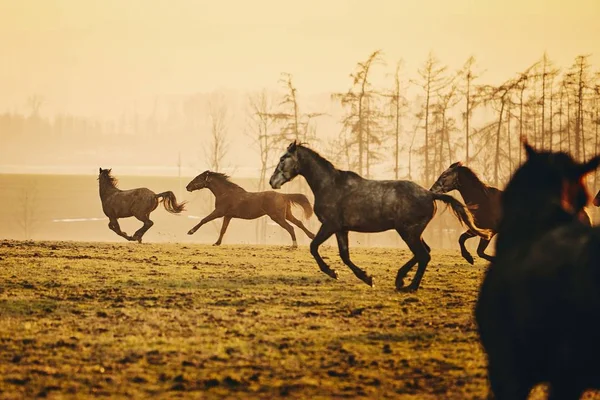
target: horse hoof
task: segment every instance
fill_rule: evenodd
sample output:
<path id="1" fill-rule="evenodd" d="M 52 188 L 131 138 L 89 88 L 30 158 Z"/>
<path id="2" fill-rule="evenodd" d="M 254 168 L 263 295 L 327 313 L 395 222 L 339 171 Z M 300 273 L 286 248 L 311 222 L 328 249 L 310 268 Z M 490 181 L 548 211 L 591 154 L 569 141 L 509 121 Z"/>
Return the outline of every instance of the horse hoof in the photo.
<path id="1" fill-rule="evenodd" d="M 395 289 L 399 292 L 406 293 L 413 293 L 417 291 L 419 289 L 415 287 L 414 287 L 410 285 L 406 287 L 397 288 Z"/>
<path id="2" fill-rule="evenodd" d="M 328 271 L 324 271 L 326 274 L 327 275 L 332 278 L 337 280 L 338 279 L 338 275 L 336 271 L 334 270 L 330 270 Z"/>
<path id="3" fill-rule="evenodd" d="M 469 254 L 463 254 L 463 257 L 469 264 L 474 265 L 474 261 L 473 257 Z"/>
<path id="4" fill-rule="evenodd" d="M 218 243 L 214 243 L 213 246 L 219 246 L 222 244 L 220 243 L 216 242 Z"/>
<path id="5" fill-rule="evenodd" d="M 369 276 L 367 276 L 363 281 L 371 287 L 374 287 L 374 282 L 373 277 Z"/>
<path id="6" fill-rule="evenodd" d="M 196 232 L 193 230 L 191 230 L 187 232 L 188 235 L 192 235 Z"/>

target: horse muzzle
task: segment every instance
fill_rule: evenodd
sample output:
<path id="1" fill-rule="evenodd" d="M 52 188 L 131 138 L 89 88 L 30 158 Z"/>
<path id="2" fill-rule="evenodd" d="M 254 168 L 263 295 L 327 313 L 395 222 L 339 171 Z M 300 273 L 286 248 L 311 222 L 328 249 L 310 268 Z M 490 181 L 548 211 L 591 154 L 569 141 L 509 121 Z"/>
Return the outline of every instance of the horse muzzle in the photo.
<path id="1" fill-rule="evenodd" d="M 285 180 L 281 175 L 277 174 L 279 175 L 273 175 L 270 179 L 269 183 L 272 188 L 275 189 L 280 189 L 283 184 L 284 182 L 285 184 Z"/>

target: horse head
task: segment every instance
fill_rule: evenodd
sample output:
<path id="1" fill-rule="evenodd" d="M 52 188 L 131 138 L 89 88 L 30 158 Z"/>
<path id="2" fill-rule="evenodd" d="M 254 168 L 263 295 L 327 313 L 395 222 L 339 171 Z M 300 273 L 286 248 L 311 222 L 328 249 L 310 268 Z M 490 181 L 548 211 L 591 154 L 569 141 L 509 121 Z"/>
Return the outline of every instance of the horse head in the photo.
<path id="1" fill-rule="evenodd" d="M 559 152 L 537 151 L 524 140 L 523 143 L 527 159 L 525 163 L 514 173 L 502 196 L 502 214 L 506 216 L 513 216 L 515 222 L 534 219 L 546 221 L 559 211 L 575 216 L 588 204 L 590 197 L 584 182 L 585 176 L 600 166 L 600 156 L 594 157 L 586 162 L 578 162 L 565 152 Z"/>
<path id="2" fill-rule="evenodd" d="M 290 181 L 299 174 L 298 151 L 297 151 L 300 146 L 295 140 L 288 147 L 285 153 L 281 157 L 279 162 L 269 181 L 270 185 L 273 189 L 279 189 L 285 183 Z"/>
<path id="3" fill-rule="evenodd" d="M 450 191 L 458 189 L 459 185 L 458 178 L 458 174 L 459 168 L 463 165 L 460 161 L 452 164 L 442 173 L 433 185 L 430 190 L 435 193 L 446 193 Z"/>
<path id="4" fill-rule="evenodd" d="M 211 171 L 207 170 L 197 176 L 191 181 L 190 181 L 186 187 L 186 191 L 190 192 L 197 190 L 200 190 L 207 187 L 211 179 Z"/>

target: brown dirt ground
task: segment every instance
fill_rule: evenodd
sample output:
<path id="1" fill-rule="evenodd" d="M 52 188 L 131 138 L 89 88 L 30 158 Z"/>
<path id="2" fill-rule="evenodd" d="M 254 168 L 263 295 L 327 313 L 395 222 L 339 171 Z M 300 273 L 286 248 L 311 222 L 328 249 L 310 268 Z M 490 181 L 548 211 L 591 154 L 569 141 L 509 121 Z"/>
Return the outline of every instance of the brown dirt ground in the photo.
<path id="1" fill-rule="evenodd" d="M 397 268 L 410 257 L 406 250 L 375 248 L 351 248 L 353 259 L 375 276 L 375 289 L 363 284 L 341 263 L 334 248 L 323 246 L 322 253 L 341 275 L 337 282 L 320 273 L 306 246 L 297 250 L 270 246 L 209 246 L 185 244 L 132 244 L 0 241 L 0 398 L 19 399 L 24 397 L 75 398 L 106 396 L 117 398 L 352 398 L 461 399 L 484 398 L 487 390 L 484 355 L 479 345 L 471 313 L 485 266 L 480 260 L 473 267 L 465 263 L 458 251 L 435 251 L 419 293 L 399 294 L 392 289 Z M 540 398 L 544 390 L 538 387 L 531 398 Z"/>

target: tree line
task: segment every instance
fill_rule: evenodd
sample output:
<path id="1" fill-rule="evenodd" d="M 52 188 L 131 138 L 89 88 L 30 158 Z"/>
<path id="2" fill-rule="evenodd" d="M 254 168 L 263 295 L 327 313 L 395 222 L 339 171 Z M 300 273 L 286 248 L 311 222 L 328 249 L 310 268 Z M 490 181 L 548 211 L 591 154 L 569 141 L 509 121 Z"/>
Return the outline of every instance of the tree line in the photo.
<path id="1" fill-rule="evenodd" d="M 519 136 L 526 136 L 536 148 L 568 151 L 579 161 L 599 151 L 598 137 L 600 121 L 600 73 L 594 70 L 587 55 L 578 55 L 570 66 L 559 68 L 545 52 L 538 60 L 499 84 L 489 84 L 484 81 L 485 74 L 473 57 L 468 58 L 460 70 L 452 71 L 431 52 L 421 65 L 414 79 L 408 79 L 401 59 L 389 66 L 382 51 L 378 49 L 348 69 L 350 73 L 347 92 L 331 93 L 329 100 L 335 112 L 328 112 L 324 103 L 311 110 L 291 74 L 283 72 L 279 80 L 279 91 L 265 90 L 236 97 L 226 93 L 192 94 L 170 101 L 159 116 L 156 105 L 149 114 L 127 113 L 111 120 L 92 119 L 65 114 L 43 117 L 44 98 L 32 95 L 27 101 L 26 111 L 0 113 L 0 135 L 6 144 L 20 136 L 35 135 L 62 139 L 71 143 L 88 143 L 86 137 L 129 137 L 202 136 L 202 148 L 197 157 L 210 169 L 221 170 L 227 158 L 229 145 L 242 131 L 253 142 L 256 149 L 260 191 L 266 188 L 267 173 L 287 144 L 293 140 L 309 143 L 342 168 L 351 169 L 368 178 L 384 177 L 415 180 L 428 188 L 449 164 L 458 160 L 472 167 L 489 184 L 501 187 L 522 160 Z M 387 87 L 374 84 L 373 74 L 385 71 L 389 77 Z M 323 129 L 322 120 L 335 120 L 337 129 Z M 593 190 L 598 190 L 598 174 L 589 183 Z"/>

